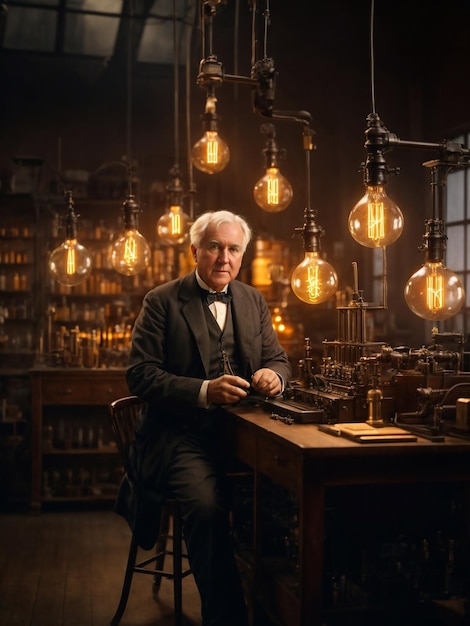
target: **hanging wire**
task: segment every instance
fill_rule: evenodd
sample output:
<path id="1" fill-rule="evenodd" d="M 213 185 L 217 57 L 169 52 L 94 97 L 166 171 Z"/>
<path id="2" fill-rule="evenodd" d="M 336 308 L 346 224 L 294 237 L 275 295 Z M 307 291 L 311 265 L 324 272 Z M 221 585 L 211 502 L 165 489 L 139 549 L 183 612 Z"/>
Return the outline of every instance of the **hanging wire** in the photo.
<path id="1" fill-rule="evenodd" d="M 216 4 L 209 1 L 207 3 L 203 1 L 201 4 L 201 14 L 202 36 L 202 58 L 206 58 L 205 52 L 206 46 L 206 26 L 205 12 L 204 8 L 206 4 L 209 6 L 208 23 L 208 55 L 210 58 L 213 54 L 213 17 L 216 11 Z"/>
<path id="2" fill-rule="evenodd" d="M 370 55 L 371 77 L 371 111 L 374 115 L 376 113 L 375 92 L 375 70 L 374 47 L 374 18 L 375 0 L 371 0 L 370 23 Z"/>
<path id="3" fill-rule="evenodd" d="M 191 155 L 192 146 L 191 131 L 191 84 L 192 80 L 191 67 L 191 37 L 187 34 L 186 39 L 185 64 L 186 63 L 185 87 L 186 91 L 186 104 L 185 108 L 186 112 L 186 144 L 189 193 L 189 215 L 191 222 L 194 218 L 194 198 L 196 190 L 194 179 L 194 167 Z M 197 19 L 197 11 L 196 15 L 195 19 Z"/>
<path id="4" fill-rule="evenodd" d="M 132 37 L 134 13 L 134 0 L 130 0 L 129 5 L 129 13 L 127 47 L 127 96 L 126 119 L 126 157 L 130 167 L 132 163 L 132 150 L 131 146 L 132 128 L 132 65 L 133 61 L 132 56 Z M 131 191 L 129 188 L 129 194 Z"/>
<path id="5" fill-rule="evenodd" d="M 306 207 L 309 208 L 311 207 L 311 167 L 310 148 L 305 148 L 305 156 L 306 178 Z"/>
<path id="6" fill-rule="evenodd" d="M 177 31 L 176 14 L 176 0 L 173 0 L 173 44 L 174 66 L 174 149 L 175 165 L 179 168 L 179 72 Z"/>
<path id="7" fill-rule="evenodd" d="M 264 20 L 264 25 L 263 48 L 263 58 L 267 58 L 267 47 L 268 31 L 270 23 L 270 4 L 269 0 L 266 0 L 266 8 L 263 14 Z"/>
<path id="8" fill-rule="evenodd" d="M 263 30 L 262 53 L 262 59 L 267 59 L 267 46 L 268 34 L 270 23 L 270 4 L 269 0 L 266 0 L 265 4 L 265 8 L 263 12 Z M 257 58 L 256 48 L 257 42 L 256 23 L 257 19 L 257 0 L 252 0 L 252 18 L 251 29 L 252 49 L 251 66 L 255 65 Z"/>
<path id="9" fill-rule="evenodd" d="M 201 59 L 205 59 L 205 19 L 204 2 L 200 2 L 200 8 L 199 19 L 200 23 L 201 41 Z"/>
<path id="10" fill-rule="evenodd" d="M 252 12 L 251 35 L 251 41 L 252 45 L 251 58 L 251 66 L 253 67 L 256 62 L 256 18 L 257 4 L 256 0 L 253 0 L 252 5 Z"/>
<path id="11" fill-rule="evenodd" d="M 233 31 L 234 35 L 233 39 L 234 51 L 234 72 L 237 76 L 239 72 L 239 65 L 238 61 L 239 53 L 239 44 L 238 46 L 239 39 L 240 17 L 240 4 L 239 0 L 235 0 L 234 23 L 234 27 Z"/>

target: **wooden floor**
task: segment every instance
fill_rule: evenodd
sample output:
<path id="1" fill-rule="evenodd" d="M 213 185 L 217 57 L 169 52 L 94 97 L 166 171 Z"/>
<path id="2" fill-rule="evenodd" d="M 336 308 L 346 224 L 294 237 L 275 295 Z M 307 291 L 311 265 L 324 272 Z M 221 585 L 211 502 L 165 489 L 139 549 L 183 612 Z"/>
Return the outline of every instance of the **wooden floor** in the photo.
<path id="1" fill-rule="evenodd" d="M 4 513 L 0 515 L 0 625 L 5 626 L 107 626 L 115 612 L 120 595 L 130 538 L 130 532 L 125 521 L 112 511 L 54 512 L 35 513 Z M 129 600 L 120 626 L 173 626 L 172 612 L 173 600 L 171 582 L 163 579 L 158 602 L 152 597 L 152 576 L 134 575 Z M 183 608 L 187 626 L 201 626 L 199 597 L 191 574 L 183 580 Z"/>
<path id="2" fill-rule="evenodd" d="M 0 513 L 0 626 L 108 626 L 115 612 L 120 597 L 130 538 L 130 532 L 125 521 L 115 513 L 107 511 L 96 511 L 21 513 Z M 173 598 L 171 582 L 163 579 L 157 602 L 152 597 L 152 576 L 136 574 L 133 579 L 128 604 L 119 626 L 173 626 Z M 183 580 L 184 626 L 201 626 L 199 595 L 191 575 Z M 470 622 L 444 605 L 441 619 L 415 622 L 414 626 L 462 626 Z M 255 626 L 267 626 L 268 621 L 257 621 Z M 150 556 L 151 552 L 141 551 L 143 556 Z"/>

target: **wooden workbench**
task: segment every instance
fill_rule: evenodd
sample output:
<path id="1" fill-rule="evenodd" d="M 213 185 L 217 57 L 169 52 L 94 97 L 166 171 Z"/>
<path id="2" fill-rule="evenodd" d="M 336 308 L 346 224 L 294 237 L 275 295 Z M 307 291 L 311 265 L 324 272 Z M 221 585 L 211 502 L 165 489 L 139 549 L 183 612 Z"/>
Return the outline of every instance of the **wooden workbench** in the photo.
<path id="1" fill-rule="evenodd" d="M 466 485 L 470 478 L 470 441 L 460 438 L 446 437 L 444 442 L 435 443 L 418 437 L 416 442 L 375 444 L 362 444 L 321 432 L 315 424 L 287 424 L 271 418 L 270 414 L 258 406 L 240 405 L 227 411 L 227 436 L 233 452 L 238 459 L 254 470 L 254 550 L 253 577 L 256 599 L 285 626 L 315 626 L 324 623 L 324 546 L 327 491 L 332 488 L 404 485 L 420 492 L 423 485 Z M 272 568 L 263 563 L 263 535 L 267 532 L 261 511 L 261 484 L 264 476 L 294 494 L 298 509 L 298 586 L 294 591 L 273 573 Z M 372 530 L 381 519 L 370 520 Z"/>

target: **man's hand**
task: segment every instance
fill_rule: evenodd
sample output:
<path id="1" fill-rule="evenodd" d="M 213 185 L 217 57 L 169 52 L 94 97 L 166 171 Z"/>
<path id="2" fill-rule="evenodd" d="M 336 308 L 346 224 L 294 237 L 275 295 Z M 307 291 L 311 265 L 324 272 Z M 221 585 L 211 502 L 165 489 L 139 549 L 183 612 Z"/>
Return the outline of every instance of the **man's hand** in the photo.
<path id="1" fill-rule="evenodd" d="M 207 394 L 207 398 L 210 403 L 219 404 L 232 404 L 237 402 L 246 397 L 251 384 L 241 377 L 232 375 L 223 375 L 210 381 L 208 385 Z"/>
<path id="2" fill-rule="evenodd" d="M 272 370 L 268 368 L 261 368 L 254 373 L 251 380 L 251 386 L 258 392 L 266 396 L 275 396 L 281 393 L 282 389 L 281 381 L 278 375 Z"/>

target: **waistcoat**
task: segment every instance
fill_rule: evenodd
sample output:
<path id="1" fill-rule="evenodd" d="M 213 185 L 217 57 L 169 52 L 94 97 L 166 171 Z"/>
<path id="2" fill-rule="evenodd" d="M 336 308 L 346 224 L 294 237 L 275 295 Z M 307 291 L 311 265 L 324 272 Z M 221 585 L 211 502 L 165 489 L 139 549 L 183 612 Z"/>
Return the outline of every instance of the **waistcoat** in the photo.
<path id="1" fill-rule="evenodd" d="M 207 306 L 204 307 L 204 311 L 210 339 L 210 362 L 209 377 L 214 378 L 228 372 L 224 372 L 223 357 L 223 352 L 225 352 L 230 364 L 232 370 L 235 375 L 241 375 L 243 374 L 236 342 L 230 305 L 228 305 L 225 325 L 222 331 L 211 312 Z"/>

